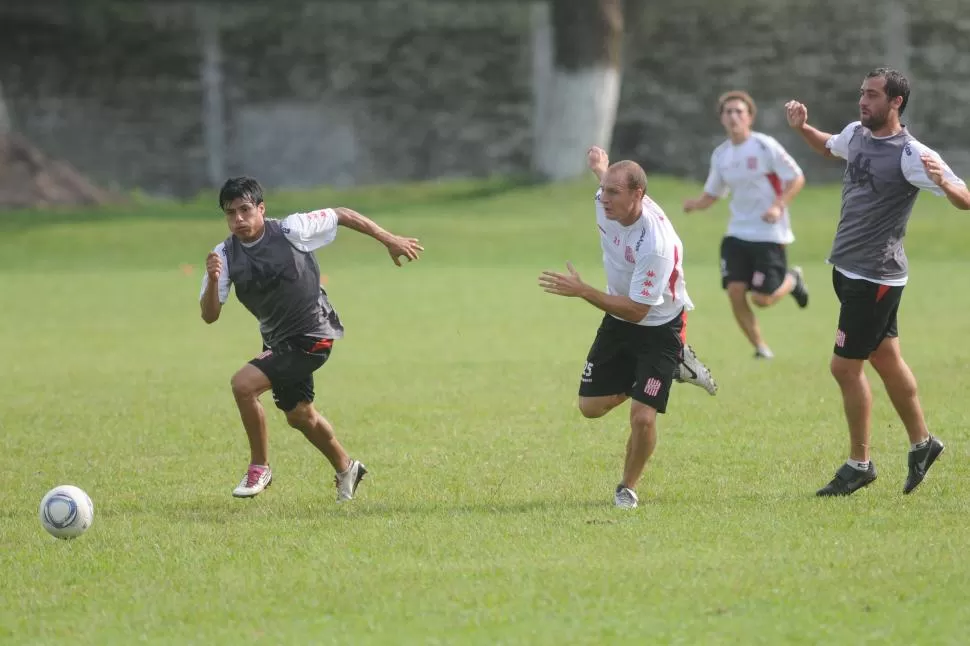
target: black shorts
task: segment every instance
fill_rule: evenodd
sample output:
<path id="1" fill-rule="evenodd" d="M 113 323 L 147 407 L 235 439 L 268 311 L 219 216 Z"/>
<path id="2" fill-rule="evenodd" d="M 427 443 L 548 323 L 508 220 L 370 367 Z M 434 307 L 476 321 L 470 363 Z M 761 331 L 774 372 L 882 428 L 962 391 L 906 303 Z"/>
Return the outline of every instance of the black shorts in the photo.
<path id="1" fill-rule="evenodd" d="M 728 235 L 722 241 L 720 250 L 721 262 L 722 288 L 726 289 L 730 282 L 741 282 L 746 284 L 750 290 L 765 294 L 772 294 L 781 286 L 785 279 L 788 270 L 786 249 L 784 245 L 772 242 L 755 242 L 742 240 Z"/>
<path id="2" fill-rule="evenodd" d="M 579 396 L 590 397 L 624 394 L 664 414 L 676 368 L 682 358 L 686 328 L 686 312 L 682 312 L 670 322 L 657 326 L 643 326 L 620 320 L 605 314 L 588 354 L 580 382 Z"/>
<path id="3" fill-rule="evenodd" d="M 887 286 L 860 279 L 851 279 L 833 268 L 833 286 L 841 304 L 838 326 L 834 349 L 834 353 L 841 357 L 852 359 L 867 359 L 884 339 L 898 336 L 897 321 L 897 314 L 903 290 L 903 286 Z"/>
<path id="4" fill-rule="evenodd" d="M 266 374 L 272 386 L 273 399 L 277 407 L 287 413 L 302 402 L 312 402 L 314 398 L 314 387 L 313 372 L 322 366 L 330 356 L 333 340 L 307 336 L 290 337 L 271 348 L 264 345 L 264 351 L 248 362 Z"/>

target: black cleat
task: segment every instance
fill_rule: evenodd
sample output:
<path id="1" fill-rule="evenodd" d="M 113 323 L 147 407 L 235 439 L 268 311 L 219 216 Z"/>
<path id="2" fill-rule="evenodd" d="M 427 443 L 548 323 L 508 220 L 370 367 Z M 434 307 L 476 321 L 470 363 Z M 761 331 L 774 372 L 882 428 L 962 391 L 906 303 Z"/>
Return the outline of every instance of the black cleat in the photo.
<path id="1" fill-rule="evenodd" d="M 908 457 L 908 464 L 909 468 L 903 491 L 904 494 L 910 494 L 923 481 L 929 469 L 936 459 L 941 455 L 945 448 L 944 444 L 934 436 L 930 435 L 928 443 L 924 448 L 910 451 Z"/>
<path id="2" fill-rule="evenodd" d="M 808 306 L 809 296 L 807 286 L 805 282 L 802 269 L 796 266 L 791 268 L 790 273 L 795 281 L 795 285 L 791 292 L 791 294 L 798 304 L 800 308 L 804 308 Z"/>
<path id="3" fill-rule="evenodd" d="M 816 492 L 816 496 L 847 496 L 868 485 L 875 480 L 877 476 L 874 464 L 870 461 L 868 471 L 860 471 L 847 464 L 843 464 L 837 471 L 832 481 Z"/>

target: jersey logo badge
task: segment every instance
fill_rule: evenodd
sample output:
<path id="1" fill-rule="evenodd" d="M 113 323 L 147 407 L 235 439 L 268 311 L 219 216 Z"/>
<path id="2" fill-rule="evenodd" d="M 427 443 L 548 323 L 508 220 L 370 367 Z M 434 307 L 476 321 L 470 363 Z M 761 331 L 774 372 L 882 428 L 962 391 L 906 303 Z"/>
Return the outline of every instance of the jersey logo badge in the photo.
<path id="1" fill-rule="evenodd" d="M 868 184 L 873 193 L 878 192 L 875 183 L 875 178 L 870 169 L 871 164 L 871 160 L 858 153 L 852 162 L 847 165 L 847 169 L 850 182 L 861 187 Z"/>
<path id="2" fill-rule="evenodd" d="M 757 157 L 747 157 L 747 168 L 750 170 L 756 170 L 758 167 L 758 161 Z"/>

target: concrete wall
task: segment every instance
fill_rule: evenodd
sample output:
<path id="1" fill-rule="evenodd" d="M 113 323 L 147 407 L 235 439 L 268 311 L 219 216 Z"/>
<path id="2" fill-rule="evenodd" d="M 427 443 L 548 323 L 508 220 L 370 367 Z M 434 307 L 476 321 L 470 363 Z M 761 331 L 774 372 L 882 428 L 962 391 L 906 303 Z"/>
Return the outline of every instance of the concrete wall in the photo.
<path id="1" fill-rule="evenodd" d="M 66 159 L 104 186 L 178 196 L 191 195 L 230 174 L 251 173 L 270 186 L 342 185 L 457 176 L 526 173 L 530 165 L 534 117 L 532 11 L 527 1 L 367 0 L 279 4 L 273 10 L 253 4 L 132 3 L 96 10 L 12 0 L 0 7 L 0 77 L 14 126 L 50 154 Z M 866 70 L 887 62 L 901 67 L 915 82 L 908 123 L 916 136 L 945 154 L 959 173 L 970 174 L 969 53 L 970 19 L 963 17 L 960 0 L 860 2 L 821 0 L 806 4 L 788 0 L 657 0 L 641 7 L 626 27 L 624 78 L 611 156 L 635 158 L 650 170 L 701 178 L 721 133 L 712 105 L 725 89 L 744 87 L 759 101 L 758 127 L 789 145 L 813 180 L 837 178 L 839 169 L 815 159 L 787 133 L 781 106 L 791 96 L 807 102 L 813 123 L 835 131 L 854 118 L 858 87 Z"/>

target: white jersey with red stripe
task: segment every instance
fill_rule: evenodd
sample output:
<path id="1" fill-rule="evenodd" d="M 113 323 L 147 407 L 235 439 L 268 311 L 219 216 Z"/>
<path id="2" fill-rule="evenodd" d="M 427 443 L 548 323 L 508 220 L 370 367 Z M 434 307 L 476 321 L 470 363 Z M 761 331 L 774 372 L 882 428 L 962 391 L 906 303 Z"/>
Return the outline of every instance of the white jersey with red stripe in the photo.
<path id="1" fill-rule="evenodd" d="M 753 132 L 743 143 L 735 144 L 728 140 L 719 145 L 712 154 L 709 174 L 703 192 L 720 199 L 732 193 L 730 205 L 731 216 L 726 235 L 749 241 L 788 244 L 794 241 L 788 208 L 776 223 L 765 222 L 762 217 L 783 191 L 783 184 L 799 177 L 803 174 L 798 164 L 774 138 L 759 132 Z"/>
<path id="2" fill-rule="evenodd" d="M 673 320 L 684 310 L 692 310 L 694 306 L 688 296 L 683 269 L 684 246 L 661 207 L 647 196 L 643 197 L 641 215 L 632 225 L 625 226 L 607 218 L 600 200 L 601 188 L 595 196 L 597 224 L 600 232 L 604 266 L 607 280 L 607 294 L 624 295 L 637 302 L 651 306 L 647 316 L 635 323 L 645 326 L 658 326 Z"/>

